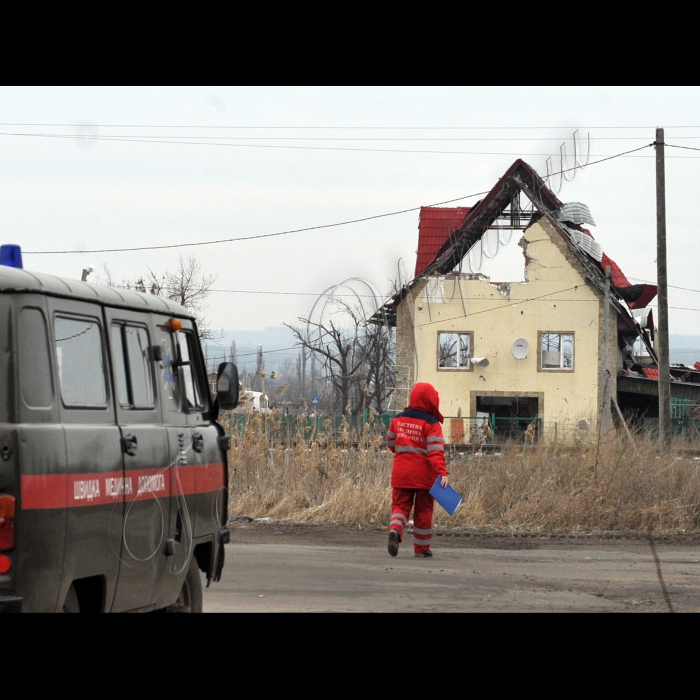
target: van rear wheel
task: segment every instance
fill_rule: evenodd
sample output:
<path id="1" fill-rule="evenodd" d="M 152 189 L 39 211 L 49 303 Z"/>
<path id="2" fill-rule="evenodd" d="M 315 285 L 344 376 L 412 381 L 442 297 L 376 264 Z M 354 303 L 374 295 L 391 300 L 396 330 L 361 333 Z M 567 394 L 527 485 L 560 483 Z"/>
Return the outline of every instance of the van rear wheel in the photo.
<path id="1" fill-rule="evenodd" d="M 170 613 L 199 613 L 203 612 L 203 595 L 200 571 L 195 557 L 192 555 L 186 577 L 177 600 L 165 610 Z"/>

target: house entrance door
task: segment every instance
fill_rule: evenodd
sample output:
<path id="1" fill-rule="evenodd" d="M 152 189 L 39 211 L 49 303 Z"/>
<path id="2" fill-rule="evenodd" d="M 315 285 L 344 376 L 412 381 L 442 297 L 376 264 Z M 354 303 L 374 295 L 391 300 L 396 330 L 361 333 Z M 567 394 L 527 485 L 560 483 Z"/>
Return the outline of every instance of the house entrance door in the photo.
<path id="1" fill-rule="evenodd" d="M 518 394 L 508 395 L 483 393 L 476 396 L 476 416 L 488 415 L 488 421 L 493 433 L 493 440 L 497 442 L 503 442 L 507 440 L 528 441 L 535 441 L 540 433 L 542 402 L 539 395 L 528 395 Z"/>

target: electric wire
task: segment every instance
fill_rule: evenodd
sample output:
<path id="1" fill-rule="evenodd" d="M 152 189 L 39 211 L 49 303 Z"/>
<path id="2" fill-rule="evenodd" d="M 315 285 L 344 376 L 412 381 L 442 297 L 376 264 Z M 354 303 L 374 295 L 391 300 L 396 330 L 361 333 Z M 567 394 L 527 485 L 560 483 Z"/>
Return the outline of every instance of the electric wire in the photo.
<path id="1" fill-rule="evenodd" d="M 57 127 L 138 128 L 206 129 L 275 130 L 392 130 L 440 131 L 527 130 L 595 129 L 608 130 L 655 130 L 658 125 L 646 126 L 625 126 L 585 125 L 565 127 L 560 125 L 542 126 L 390 126 L 355 126 L 289 125 L 285 126 L 275 125 L 212 125 L 122 124 L 68 123 L 42 122 L 38 123 L 12 122 L 0 122 L 1 127 Z M 668 129 L 700 129 L 700 125 L 674 125 L 664 127 Z"/>
<path id="2" fill-rule="evenodd" d="M 216 146 L 234 148 L 251 148 L 268 149 L 342 151 L 349 152 L 361 152 L 431 154 L 445 154 L 487 156 L 508 156 L 527 157 L 532 156 L 539 157 L 551 156 L 551 153 L 539 153 L 471 151 L 412 149 L 367 148 L 356 148 L 336 146 L 325 146 L 239 143 L 172 140 L 176 137 L 162 137 L 154 138 L 135 136 L 109 136 L 70 134 L 28 133 L 16 132 L 0 132 L 0 136 L 40 138 L 69 140 L 135 143 L 177 145 L 185 145 Z M 606 159 L 609 154 L 601 154 L 593 156 Z M 636 156 L 652 158 L 652 156 Z"/>
<path id="3" fill-rule="evenodd" d="M 667 287 L 690 292 L 700 293 L 700 289 L 696 289 L 688 288 L 683 287 L 674 285 L 667 285 Z M 639 278 L 633 277 L 629 277 L 629 279 L 648 284 L 656 285 L 656 282 Z"/>
<path id="4" fill-rule="evenodd" d="M 488 194 L 488 190 L 429 205 L 423 205 L 402 210 L 345 221 L 296 229 L 274 233 L 199 242 L 160 245 L 109 249 L 98 249 L 71 251 L 67 250 L 57 251 L 23 251 L 23 255 L 37 254 L 80 254 L 126 252 L 149 250 L 155 250 L 210 245 L 247 240 L 252 240 L 286 235 L 359 223 L 420 210 L 423 206 L 434 207 L 486 194 Z"/>
<path id="5" fill-rule="evenodd" d="M 267 238 L 352 224 L 406 213 L 420 210 L 424 206 L 438 206 L 482 195 L 488 194 L 489 190 L 456 198 L 433 204 L 420 206 L 387 213 L 340 222 L 272 233 L 207 241 L 149 246 L 103 249 L 45 251 L 23 251 L 24 255 L 51 254 L 82 254 L 128 252 L 148 250 L 157 250 L 200 246 Z M 653 142 L 643 146 L 599 159 L 588 163 L 587 167 L 631 154 L 653 146 Z M 562 170 L 558 173 L 550 173 L 549 176 L 563 173 L 580 168 L 576 164 L 574 167 Z"/>
<path id="6" fill-rule="evenodd" d="M 677 145 L 667 143 L 663 142 L 666 147 L 676 148 L 686 150 L 700 151 L 700 148 L 696 148 L 692 147 Z"/>

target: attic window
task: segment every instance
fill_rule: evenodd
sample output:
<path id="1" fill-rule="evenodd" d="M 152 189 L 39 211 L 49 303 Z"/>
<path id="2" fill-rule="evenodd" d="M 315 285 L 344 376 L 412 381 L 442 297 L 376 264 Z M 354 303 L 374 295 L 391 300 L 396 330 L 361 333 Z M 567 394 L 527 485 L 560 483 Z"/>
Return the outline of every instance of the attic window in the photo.
<path id="1" fill-rule="evenodd" d="M 473 341 L 473 332 L 467 332 L 457 333 L 453 332 L 438 332 L 438 370 L 471 370 L 472 368 L 470 360 Z"/>

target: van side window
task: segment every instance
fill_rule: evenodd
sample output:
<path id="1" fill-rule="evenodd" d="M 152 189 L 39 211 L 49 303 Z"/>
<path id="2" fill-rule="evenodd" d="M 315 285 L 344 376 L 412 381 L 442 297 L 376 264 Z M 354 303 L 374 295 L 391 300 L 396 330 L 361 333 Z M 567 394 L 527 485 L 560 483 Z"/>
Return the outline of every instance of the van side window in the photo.
<path id="1" fill-rule="evenodd" d="M 58 316 L 54 317 L 54 326 L 57 366 L 62 399 L 64 404 L 71 407 L 105 407 L 107 403 L 107 389 L 102 337 L 100 325 L 97 321 L 87 318 L 72 318 Z"/>
<path id="2" fill-rule="evenodd" d="M 19 344 L 20 382 L 22 397 L 27 407 L 32 408 L 50 408 L 53 404 L 54 391 L 52 376 L 47 324 L 43 313 L 40 309 L 27 307 L 21 310 L 19 320 Z"/>
<path id="3" fill-rule="evenodd" d="M 180 331 L 176 335 L 182 366 L 182 375 L 186 400 L 188 408 L 198 408 L 204 406 L 203 393 L 196 358 L 197 357 L 194 342 L 194 336 L 189 332 Z"/>
<path id="4" fill-rule="evenodd" d="M 126 324 L 114 323 L 111 329 L 111 335 L 117 387 L 117 394 L 120 405 L 125 408 L 134 409 L 153 408 L 155 397 L 152 368 L 150 357 L 148 332 L 145 328 Z"/>

